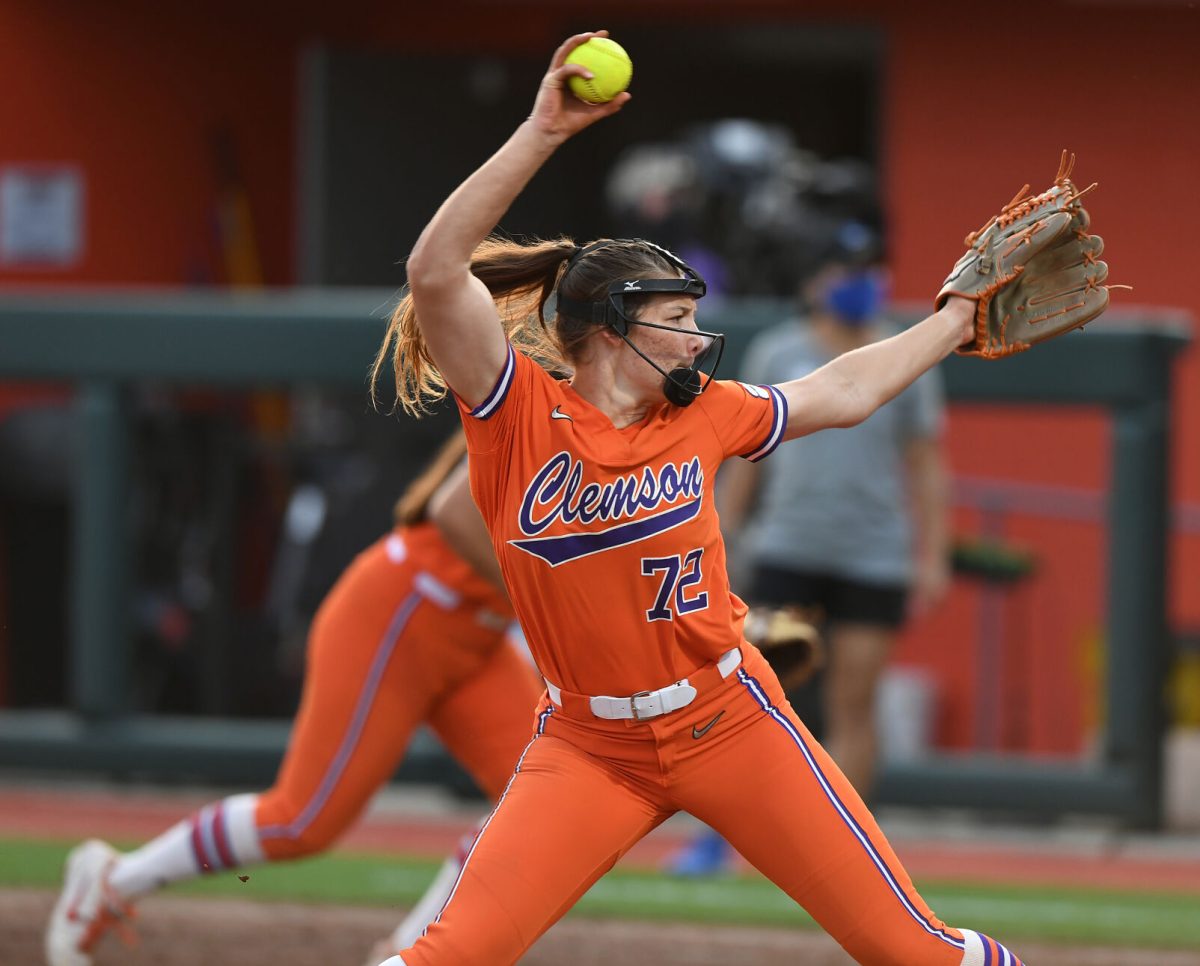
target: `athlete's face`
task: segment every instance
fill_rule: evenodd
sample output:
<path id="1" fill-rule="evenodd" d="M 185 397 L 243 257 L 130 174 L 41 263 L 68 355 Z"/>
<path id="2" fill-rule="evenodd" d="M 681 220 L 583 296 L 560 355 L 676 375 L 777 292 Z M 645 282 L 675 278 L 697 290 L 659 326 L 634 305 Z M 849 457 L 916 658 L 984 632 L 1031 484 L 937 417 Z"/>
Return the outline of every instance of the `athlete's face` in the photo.
<path id="1" fill-rule="evenodd" d="M 710 340 L 698 333 L 696 317 L 697 299 L 691 296 L 679 294 L 651 295 L 636 316 L 636 321 L 664 327 L 656 328 L 645 325 L 630 325 L 628 332 L 629 339 L 665 372 L 681 367 L 691 366 L 698 355 L 706 349 Z M 628 351 L 628 372 L 640 384 L 644 383 L 651 397 L 656 393 L 661 396 L 663 377 L 632 351 Z"/>

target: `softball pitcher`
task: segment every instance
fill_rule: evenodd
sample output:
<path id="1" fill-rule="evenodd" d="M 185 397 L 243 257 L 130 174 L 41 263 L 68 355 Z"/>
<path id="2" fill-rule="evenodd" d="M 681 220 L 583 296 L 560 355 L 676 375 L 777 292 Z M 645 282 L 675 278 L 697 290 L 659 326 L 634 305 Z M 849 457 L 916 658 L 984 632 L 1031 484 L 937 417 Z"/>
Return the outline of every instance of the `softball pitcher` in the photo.
<path id="1" fill-rule="evenodd" d="M 472 491 L 489 529 L 505 581 L 546 687 L 535 732 L 495 810 L 485 822 L 447 904 L 423 937 L 386 966 L 495 966 L 512 963 L 638 840 L 678 810 L 687 810 L 723 834 L 747 859 L 810 912 L 860 963 L 914 966 L 977 966 L 1020 962 L 989 937 L 941 922 L 922 900 L 862 801 L 789 706 L 767 662 L 743 637 L 744 604 L 730 592 L 713 496 L 715 470 L 729 456 L 761 460 L 788 438 L 860 421 L 973 335 L 974 303 L 957 297 L 909 331 L 843 356 L 805 379 L 766 388 L 712 379 L 724 337 L 697 328 L 696 309 L 705 280 L 670 252 L 642 240 L 604 240 L 580 247 L 568 239 L 523 244 L 486 237 L 533 175 L 566 139 L 624 106 L 628 93 L 600 106 L 580 102 L 563 89 L 568 77 L 589 72 L 564 61 L 573 47 L 604 32 L 575 35 L 557 49 L 530 116 L 501 149 L 450 196 L 423 232 L 408 262 L 409 294 L 396 310 L 376 363 L 376 379 L 390 361 L 402 405 L 414 412 L 449 386 L 458 402 L 469 442 Z M 570 381 L 555 381 L 529 355 L 571 371 Z M 541 322 L 550 295 L 556 298 L 554 321 Z"/>
<path id="2" fill-rule="evenodd" d="M 465 442 L 458 432 L 396 505 L 397 528 L 361 554 L 336 583 L 318 611 L 310 633 L 304 691 L 289 745 L 274 787 L 260 794 L 237 795 L 209 804 L 137 850 L 123 855 L 96 839 L 81 844 L 68 857 L 64 886 L 44 936 L 48 966 L 90 966 L 95 945 L 109 930 L 127 928 L 135 899 L 172 882 L 254 863 L 298 858 L 326 850 L 360 814 L 373 794 L 394 774 L 415 727 L 426 722 L 490 797 L 498 798 L 534 728 L 534 712 L 542 686 L 525 658 L 505 642 L 512 614 L 483 525 L 471 500 L 464 466 Z M 373 963 L 407 944 L 439 909 L 460 865 L 451 859 L 427 898 L 372 958 Z"/>

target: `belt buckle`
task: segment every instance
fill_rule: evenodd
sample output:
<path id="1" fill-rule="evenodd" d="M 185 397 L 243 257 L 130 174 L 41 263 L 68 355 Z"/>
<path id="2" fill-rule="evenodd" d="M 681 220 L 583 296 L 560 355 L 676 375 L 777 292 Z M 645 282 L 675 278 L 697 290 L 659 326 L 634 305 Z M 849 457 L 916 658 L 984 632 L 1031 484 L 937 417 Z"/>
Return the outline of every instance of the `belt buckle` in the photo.
<path id="1" fill-rule="evenodd" d="M 642 690 L 630 696 L 631 713 L 634 720 L 639 722 L 658 716 L 655 714 L 648 714 L 645 719 L 639 715 L 638 709 L 636 703 L 637 699 L 643 697 L 649 697 L 653 692 L 649 690 Z"/>

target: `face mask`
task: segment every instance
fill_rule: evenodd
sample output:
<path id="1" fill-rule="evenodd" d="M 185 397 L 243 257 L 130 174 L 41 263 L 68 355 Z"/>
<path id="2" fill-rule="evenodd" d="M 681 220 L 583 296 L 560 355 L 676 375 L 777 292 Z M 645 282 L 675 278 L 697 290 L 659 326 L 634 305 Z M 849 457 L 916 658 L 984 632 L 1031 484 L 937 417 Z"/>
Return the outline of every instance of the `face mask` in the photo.
<path id="1" fill-rule="evenodd" d="M 714 377 L 723 354 L 725 334 L 700 331 L 695 333 L 709 340 L 708 346 L 696 358 L 691 366 L 676 368 L 668 372 L 648 357 L 629 339 L 628 332 L 630 324 L 678 332 L 674 327 L 638 321 L 629 314 L 624 303 L 626 296 L 681 293 L 700 298 L 706 293 L 706 282 L 697 272 L 668 250 L 640 239 L 635 241 L 660 255 L 682 273 L 683 277 L 621 280 L 610 284 L 603 302 L 583 302 L 558 294 L 557 300 L 558 311 L 578 319 L 606 325 L 613 329 L 627 345 L 664 378 L 663 393 L 669 402 L 682 407 L 689 405 L 705 390 Z M 595 250 L 612 245 L 612 241 L 601 241 L 579 250 L 572 258 L 563 274 L 564 280 L 575 261 Z"/>

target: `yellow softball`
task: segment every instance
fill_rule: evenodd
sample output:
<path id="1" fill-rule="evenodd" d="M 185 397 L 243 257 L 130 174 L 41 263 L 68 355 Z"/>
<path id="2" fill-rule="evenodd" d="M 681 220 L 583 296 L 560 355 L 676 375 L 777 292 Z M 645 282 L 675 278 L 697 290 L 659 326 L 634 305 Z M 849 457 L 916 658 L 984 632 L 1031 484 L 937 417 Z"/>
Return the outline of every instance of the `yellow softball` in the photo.
<path id="1" fill-rule="evenodd" d="M 577 47 L 567 56 L 566 63 L 582 65 L 593 73 L 591 80 L 576 76 L 569 77 L 568 84 L 575 96 L 588 103 L 606 103 L 628 88 L 632 75 L 632 63 L 626 51 L 613 40 L 602 37 L 593 37 Z"/>

